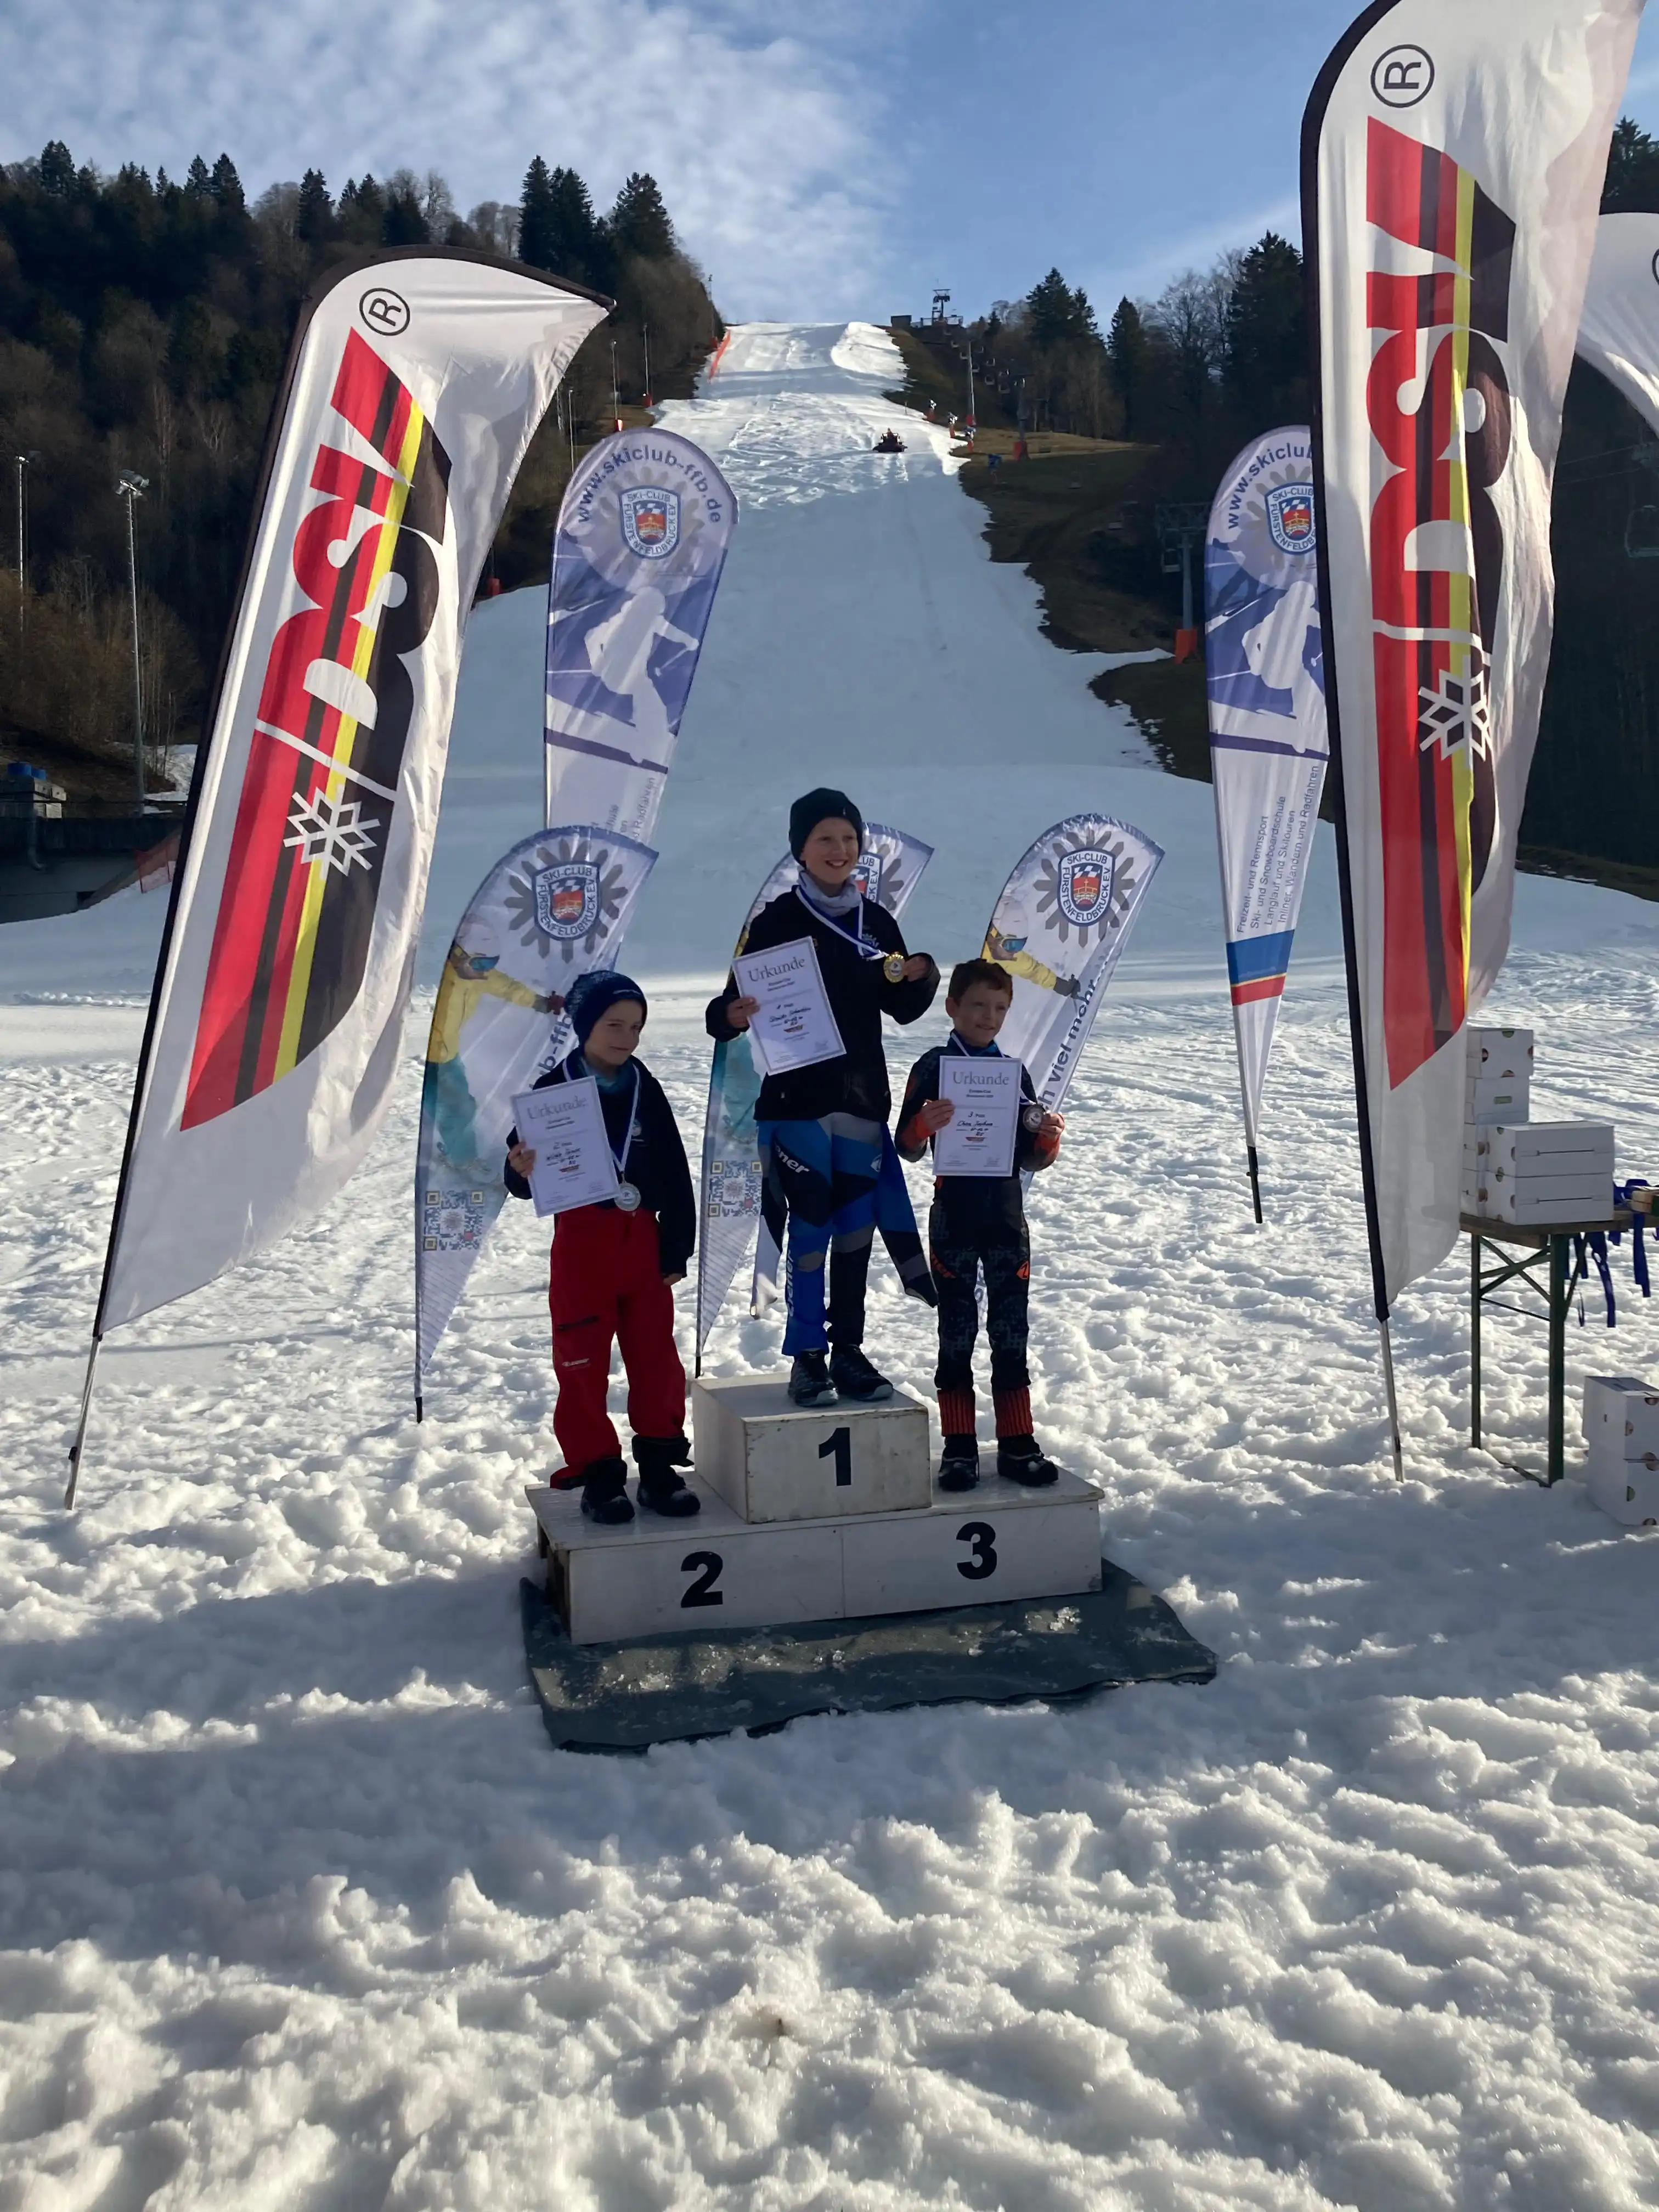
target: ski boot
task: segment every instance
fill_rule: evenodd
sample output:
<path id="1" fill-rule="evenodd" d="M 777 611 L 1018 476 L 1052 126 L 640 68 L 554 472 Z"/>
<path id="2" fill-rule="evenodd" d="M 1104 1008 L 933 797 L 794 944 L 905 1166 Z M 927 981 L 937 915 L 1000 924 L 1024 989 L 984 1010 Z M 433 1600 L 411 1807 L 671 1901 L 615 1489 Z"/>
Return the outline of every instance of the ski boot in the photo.
<path id="1" fill-rule="evenodd" d="M 634 1508 L 626 1493 L 626 1467 L 620 1456 L 592 1461 L 582 1471 L 581 1512 L 585 1517 L 602 1525 L 621 1525 L 635 1519 Z"/>
<path id="2" fill-rule="evenodd" d="M 940 1490 L 950 1492 L 965 1492 L 977 1486 L 980 1473 L 977 1442 L 973 1436 L 947 1435 L 944 1439 L 938 1478 Z"/>
<path id="3" fill-rule="evenodd" d="M 1042 1452 L 1032 1434 L 998 1438 L 998 1473 L 1000 1477 L 1031 1487 L 1048 1486 L 1056 1482 L 1060 1470 L 1056 1463 Z"/>
<path id="4" fill-rule="evenodd" d="M 829 1366 L 830 1378 L 839 1398 L 872 1405 L 893 1396 L 893 1385 L 878 1371 L 857 1346 L 836 1346 L 830 1354 Z"/>
<path id="5" fill-rule="evenodd" d="M 690 1455 L 686 1437 L 683 1433 L 669 1438 L 633 1437 L 631 1449 L 639 1471 L 638 1494 L 640 1507 L 667 1517 L 689 1517 L 700 1512 L 700 1498 L 685 1484 L 678 1468 L 690 1463 Z"/>
<path id="6" fill-rule="evenodd" d="M 803 1407 L 816 1407 L 833 1403 L 836 1391 L 830 1378 L 826 1353 L 821 1349 L 798 1353 L 793 1358 L 788 1385 L 788 1396 L 794 1405 Z"/>

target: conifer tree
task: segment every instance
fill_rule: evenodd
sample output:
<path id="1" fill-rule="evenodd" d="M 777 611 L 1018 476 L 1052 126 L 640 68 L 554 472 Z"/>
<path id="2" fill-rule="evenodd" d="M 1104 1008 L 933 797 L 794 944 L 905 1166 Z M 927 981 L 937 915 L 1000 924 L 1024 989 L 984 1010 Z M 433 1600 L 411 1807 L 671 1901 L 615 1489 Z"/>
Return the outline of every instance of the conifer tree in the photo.
<path id="1" fill-rule="evenodd" d="M 1302 257 L 1294 246 L 1271 230 L 1242 258 L 1226 307 L 1224 380 L 1255 428 L 1268 429 L 1275 420 L 1298 419 L 1307 412 L 1307 334 Z"/>
<path id="2" fill-rule="evenodd" d="M 307 169 L 301 181 L 295 224 L 296 235 L 306 243 L 314 246 L 325 244 L 338 235 L 333 207 L 323 173 L 314 168 Z"/>
<path id="3" fill-rule="evenodd" d="M 1127 295 L 1120 300 L 1104 343 L 1115 383 L 1124 410 L 1124 434 L 1133 439 L 1143 427 L 1145 388 L 1150 361 L 1150 343 L 1139 311 Z"/>
<path id="4" fill-rule="evenodd" d="M 608 227 L 617 253 L 648 259 L 665 259 L 677 250 L 672 227 L 656 182 L 648 173 L 633 173 L 624 181 L 611 214 Z"/>
<path id="5" fill-rule="evenodd" d="M 525 177 L 520 204 L 518 230 L 518 258 L 527 265 L 552 271 L 556 268 L 557 228 L 551 179 L 545 161 L 538 155 L 532 160 Z"/>

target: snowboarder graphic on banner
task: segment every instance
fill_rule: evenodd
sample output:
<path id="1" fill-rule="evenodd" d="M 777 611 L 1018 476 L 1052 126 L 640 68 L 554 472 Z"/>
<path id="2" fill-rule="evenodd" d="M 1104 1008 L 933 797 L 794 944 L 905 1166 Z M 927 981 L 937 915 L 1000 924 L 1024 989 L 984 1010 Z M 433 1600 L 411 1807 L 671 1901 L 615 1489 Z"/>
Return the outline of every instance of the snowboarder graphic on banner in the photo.
<path id="1" fill-rule="evenodd" d="M 635 749 L 625 756 L 633 765 L 665 770 L 672 754 L 676 732 L 650 671 L 651 658 L 661 641 L 696 653 L 702 639 L 682 629 L 667 618 L 667 603 L 662 592 L 647 584 L 623 599 L 615 612 L 592 626 L 582 641 L 591 670 L 608 691 L 627 705 L 628 714 L 613 718 L 619 726 L 632 728 Z"/>
<path id="2" fill-rule="evenodd" d="M 1060 975 L 1036 959 L 1026 949 L 1030 927 L 1030 917 L 1023 900 L 1006 892 L 995 909 L 987 936 L 983 956 L 1017 976 L 1063 997 L 1076 997 L 1079 989 L 1079 978 Z"/>
<path id="3" fill-rule="evenodd" d="M 477 1108 L 460 1056 L 460 1037 L 483 997 L 491 996 L 541 1014 L 560 1011 L 563 1003 L 557 994 L 542 995 L 501 969 L 500 934 L 489 922 L 471 918 L 451 946 L 441 983 L 428 1048 L 422 1105 L 432 1121 L 439 1146 L 450 1164 L 467 1170 L 478 1164 L 475 1123 Z"/>

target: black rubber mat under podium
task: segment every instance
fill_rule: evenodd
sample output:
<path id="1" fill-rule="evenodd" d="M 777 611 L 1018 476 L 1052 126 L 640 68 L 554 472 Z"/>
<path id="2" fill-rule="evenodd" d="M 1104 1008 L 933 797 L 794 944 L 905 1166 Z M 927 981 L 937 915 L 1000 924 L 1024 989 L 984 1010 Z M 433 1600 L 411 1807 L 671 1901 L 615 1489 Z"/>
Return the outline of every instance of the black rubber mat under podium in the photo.
<path id="1" fill-rule="evenodd" d="M 540 1587 L 521 1583 L 522 1619 L 529 1671 L 549 1735 L 558 1748 L 618 1752 L 741 1730 L 766 1730 L 806 1715 L 878 1711 L 951 1701 L 1005 1702 L 1059 1698 L 1139 1682 L 1206 1683 L 1217 1672 L 1214 1655 L 1187 1632 L 1170 1605 L 1122 1570 L 1103 1559 L 1103 1589 L 1080 1595 L 696 1635 L 653 1636 L 611 1644 L 573 1645 Z"/>

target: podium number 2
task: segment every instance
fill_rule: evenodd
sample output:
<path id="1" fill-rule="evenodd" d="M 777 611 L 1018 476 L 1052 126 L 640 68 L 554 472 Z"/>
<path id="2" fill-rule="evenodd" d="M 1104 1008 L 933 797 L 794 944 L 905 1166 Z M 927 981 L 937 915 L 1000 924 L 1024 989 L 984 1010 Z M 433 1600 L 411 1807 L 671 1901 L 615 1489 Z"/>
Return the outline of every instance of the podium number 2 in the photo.
<path id="1" fill-rule="evenodd" d="M 683 1608 L 723 1605 L 725 1595 L 714 1587 L 723 1566 L 722 1556 L 711 1551 L 698 1550 L 687 1554 L 682 1561 L 682 1572 L 696 1573 L 697 1579 L 684 1591 L 680 1602 Z"/>
<path id="2" fill-rule="evenodd" d="M 994 1572 L 999 1564 L 994 1543 L 995 1531 L 992 1525 L 982 1522 L 969 1522 L 958 1530 L 957 1541 L 969 1544 L 972 1549 L 970 1559 L 957 1562 L 957 1571 L 962 1577 L 972 1580 L 986 1579 Z"/>
<path id="3" fill-rule="evenodd" d="M 852 1482 L 849 1427 L 843 1425 L 836 1429 L 831 1435 L 818 1449 L 817 1455 L 822 1459 L 833 1455 L 835 1465 L 835 1482 L 837 1486 L 850 1486 Z"/>

